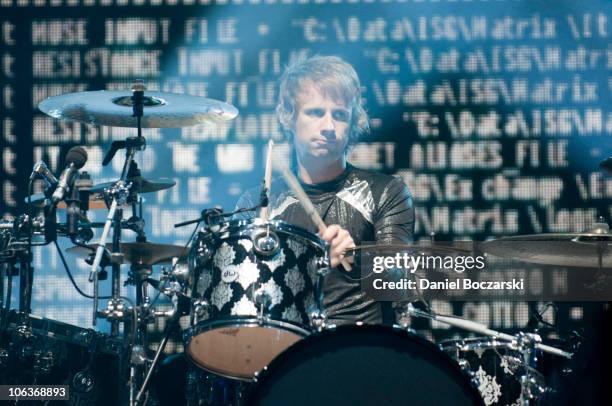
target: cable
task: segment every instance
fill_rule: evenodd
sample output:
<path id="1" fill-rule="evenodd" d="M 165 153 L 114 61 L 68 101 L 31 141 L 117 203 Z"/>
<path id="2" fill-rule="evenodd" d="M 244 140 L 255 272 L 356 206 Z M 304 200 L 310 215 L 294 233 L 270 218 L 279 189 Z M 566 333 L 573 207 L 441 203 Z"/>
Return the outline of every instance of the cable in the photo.
<path id="1" fill-rule="evenodd" d="M 95 298 L 91 295 L 87 294 L 80 289 L 76 283 L 70 270 L 63 254 L 56 240 L 54 243 L 56 247 L 58 252 L 67 274 L 73 286 L 81 296 L 82 296 L 89 299 Z M 99 299 L 109 299 L 112 297 L 110 296 L 100 296 Z"/>

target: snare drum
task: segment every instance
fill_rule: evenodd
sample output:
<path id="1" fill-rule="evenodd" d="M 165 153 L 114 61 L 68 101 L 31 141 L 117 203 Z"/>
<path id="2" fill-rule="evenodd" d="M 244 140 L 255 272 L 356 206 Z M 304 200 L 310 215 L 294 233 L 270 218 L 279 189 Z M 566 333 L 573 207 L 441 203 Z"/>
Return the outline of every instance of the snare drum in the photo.
<path id="1" fill-rule="evenodd" d="M 192 317 L 192 325 L 185 337 L 187 356 L 199 366 L 218 375 L 241 380 L 253 380 L 256 373 L 288 347 L 310 333 L 309 313 L 317 309 L 317 296 L 315 287 L 319 270 L 326 264 L 326 250 L 324 241 L 307 231 L 280 221 L 264 221 L 259 219 L 226 222 L 199 233 L 190 251 L 190 264 L 196 283 L 194 287 L 194 297 L 199 298 L 199 308 Z"/>

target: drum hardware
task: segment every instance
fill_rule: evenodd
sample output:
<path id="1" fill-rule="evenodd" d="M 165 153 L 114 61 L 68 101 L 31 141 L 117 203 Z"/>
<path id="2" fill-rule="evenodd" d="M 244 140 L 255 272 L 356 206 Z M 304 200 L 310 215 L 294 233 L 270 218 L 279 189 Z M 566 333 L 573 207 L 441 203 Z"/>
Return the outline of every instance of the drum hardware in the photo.
<path id="1" fill-rule="evenodd" d="M 518 334 L 516 340 L 511 342 L 488 337 L 470 338 L 444 341 L 439 344 L 440 348 L 454 359 L 465 373 L 472 378 L 473 386 L 479 390 L 486 405 L 530 404 L 538 400 L 546 393 L 551 391 L 545 384 L 543 375 L 536 370 L 536 357 L 528 358 L 537 354 L 537 351 L 533 351 L 532 341 L 537 340 L 537 336 L 530 334 Z"/>
<path id="2" fill-rule="evenodd" d="M 251 237 L 256 251 L 258 253 L 265 256 L 271 256 L 275 255 L 278 251 L 280 242 L 278 236 L 268 228 L 266 230 L 255 235 Z"/>
<path id="3" fill-rule="evenodd" d="M 484 335 L 507 342 L 506 346 L 512 348 L 516 348 L 516 351 L 521 354 L 521 363 L 524 367 L 524 371 L 520 378 L 521 384 L 520 402 L 524 405 L 528 405 L 535 401 L 548 390 L 543 384 L 541 377 L 534 368 L 538 350 L 569 359 L 571 359 L 572 354 L 554 347 L 542 344 L 540 336 L 532 333 L 525 333 L 521 332 L 514 336 L 493 330 L 479 323 L 457 317 L 437 315 L 416 309 L 412 304 L 407 304 L 406 309 L 407 313 L 415 317 L 422 317 L 437 321 L 469 331 Z M 469 366 L 469 364 L 462 363 L 463 367 Z M 483 384 L 480 380 L 477 385 Z"/>
<path id="4" fill-rule="evenodd" d="M 235 210 L 234 212 L 224 213 L 222 208 L 218 206 L 211 209 L 204 209 L 198 218 L 175 224 L 174 227 L 177 228 L 192 224 L 203 222 L 208 226 L 212 226 L 217 223 L 218 223 L 220 219 L 233 216 L 236 214 L 246 211 L 252 211 L 256 210 L 260 206 L 256 206 L 253 208 Z"/>
<path id="5" fill-rule="evenodd" d="M 70 385 L 70 404 L 83 404 L 98 405 L 119 404 L 118 383 L 125 380 L 118 366 L 126 348 L 121 340 L 114 339 L 105 334 L 59 322 L 40 318 L 12 310 L 5 314 L 4 321 L 6 325 L 0 337 L 0 383 L 4 385 L 50 384 L 55 385 L 61 384 Z M 29 327 L 27 338 L 18 332 L 19 326 L 25 322 Z"/>
<path id="6" fill-rule="evenodd" d="M 94 326 L 98 316 L 111 320 L 111 335 L 116 336 L 120 322 L 132 321 L 132 348 L 135 352 L 132 358 L 130 403 L 134 403 L 134 390 L 140 383 L 139 369 L 147 363 L 139 357 L 139 348 L 146 348 L 146 323 L 153 317 L 172 316 L 167 312 L 155 312 L 146 291 L 152 264 L 165 262 L 172 257 L 180 257 L 186 249 L 166 251 L 167 246 L 147 244 L 142 213 L 142 199 L 138 194 L 162 190 L 174 186 L 175 182 L 166 180 L 146 180 L 140 173 L 134 160 L 135 154 L 146 146 L 146 141 L 142 135 L 142 127 L 179 127 L 201 123 L 229 120 L 237 115 L 237 110 L 228 104 L 198 97 L 167 94 L 145 95 L 142 80 L 133 85 L 131 97 L 115 92 L 86 92 L 49 98 L 39 104 L 39 108 L 52 117 L 101 124 L 114 124 L 137 128 L 137 136 L 113 143 L 103 162 L 106 166 L 120 148 L 127 150 L 124 165 L 119 182 L 95 185 L 84 171 L 75 181 L 75 174 L 87 158 L 83 148 L 74 148 L 68 153 L 80 158 L 63 171 L 58 181 L 43 163 L 37 165 L 28 185 L 28 209 L 31 211 L 33 199 L 46 212 L 41 230 L 47 242 L 56 241 L 58 231 L 68 236 L 78 246 L 82 246 L 94 236 L 91 228 L 98 224 L 88 224 L 86 211 L 102 202 L 109 211 L 95 255 L 91 261 L 91 279 L 94 283 Z M 98 312 L 98 282 L 104 271 L 104 265 L 112 265 L 112 296 L 105 309 Z M 119 266 L 124 263 L 131 263 L 130 282 L 137 285 L 137 305 L 131 304 L 130 299 L 120 296 L 120 281 Z M 164 289 L 167 294 L 172 292 L 184 302 L 184 295 L 176 291 L 189 284 L 189 274 L 185 275 L 185 270 L 173 269 L 175 280 Z M 20 275 L 23 296 L 31 297 L 32 271 L 22 264 Z M 128 247 L 124 253 L 120 248 L 121 229 L 130 229 L 137 233 L 136 245 Z M 19 257 L 15 253 L 27 252 L 30 262 L 31 243 L 33 227 L 27 226 L 28 245 L 15 250 L 19 241 L 12 243 L 11 260 Z M 32 194 L 32 180 L 42 176 L 48 187 L 40 197 Z M 44 370 L 54 362 L 41 350 L 36 370 Z M 56 225 L 56 207 L 66 206 L 66 225 Z M 131 203 L 133 216 L 124 222 L 121 206 Z M 79 375 L 74 382 L 82 382 L 84 393 L 90 381 L 85 375 Z M 112 242 L 108 251 L 105 242 L 112 224 L 113 228 Z M 20 307 L 29 312 L 29 301 L 20 298 Z M 6 265 L 4 258 L 7 254 L 3 247 L 1 254 L 3 272 Z M 27 332 L 27 325 L 17 331 Z M 31 213 L 27 218 L 29 223 L 33 217 Z M 14 274 L 11 268 L 9 278 Z"/>
<path id="7" fill-rule="evenodd" d="M 145 400 L 144 396 L 147 390 L 154 370 L 159 362 L 161 353 L 163 352 L 172 333 L 179 325 L 180 317 L 189 313 L 189 309 L 188 306 L 182 306 L 181 303 L 179 293 L 169 289 L 170 297 L 172 298 L 173 308 L 169 313 L 166 312 L 159 314 L 168 317 L 164 330 L 163 337 L 155 354 L 153 359 L 148 367 L 148 369 L 144 375 L 141 386 L 137 393 L 134 393 L 135 385 L 131 385 L 130 405 L 137 406 L 141 404 Z M 145 359 L 140 365 L 146 364 L 146 357 Z M 164 290 L 162 287 L 160 291 Z"/>
<path id="8" fill-rule="evenodd" d="M 411 316 L 428 318 L 437 321 L 465 330 L 512 342 L 517 339 L 515 336 L 490 329 L 482 324 L 458 317 L 452 316 L 445 316 L 427 312 L 416 309 L 411 303 L 406 306 L 407 311 Z M 572 354 L 554 347 L 535 342 L 536 349 L 555 355 L 570 359 L 572 358 Z"/>
<path id="9" fill-rule="evenodd" d="M 151 193 L 167 189 L 175 186 L 176 182 L 168 179 L 155 179 L 149 180 L 140 175 L 135 176 L 129 176 L 126 181 L 132 183 L 131 193 Z M 106 182 L 104 183 L 100 183 L 92 186 L 91 193 L 97 194 L 99 196 L 104 194 L 105 190 L 111 188 L 115 184 L 112 182 Z"/>
<path id="10" fill-rule="evenodd" d="M 130 195 L 131 184 L 127 180 L 129 169 L 134 168 L 133 163 L 136 152 L 143 150 L 146 146 L 146 141 L 141 133 L 141 120 L 142 112 L 141 105 L 144 88 L 141 81 L 136 81 L 133 87 L 133 112 L 137 119 L 138 137 L 129 137 L 120 144 L 113 143 L 114 148 L 108 152 L 102 164 L 108 165 L 117 149 L 126 149 L 126 154 L 121 176 L 114 186 L 109 188 L 108 192 L 112 199 L 104 228 L 98 244 L 95 258 L 91 270 L 89 280 L 94 283 L 93 325 L 96 323 L 98 300 L 98 270 L 110 228 L 113 224 L 112 253 L 120 253 L 121 225 L 124 210 L 117 208 L 118 204 L 125 205 Z M 119 296 L 120 286 L 120 264 L 112 263 L 112 295 L 116 300 Z M 119 325 L 115 322 L 111 322 L 111 334 L 117 335 Z M 44 111 L 43 105 L 45 100 L 38 106 Z"/>
<path id="11" fill-rule="evenodd" d="M 190 272 L 189 265 L 187 261 L 182 260 L 177 257 L 172 258 L 173 263 L 171 269 L 168 271 L 162 267 L 162 277 L 172 278 L 172 281 L 177 282 L 180 286 L 184 286 L 190 284 L 192 276 Z"/>

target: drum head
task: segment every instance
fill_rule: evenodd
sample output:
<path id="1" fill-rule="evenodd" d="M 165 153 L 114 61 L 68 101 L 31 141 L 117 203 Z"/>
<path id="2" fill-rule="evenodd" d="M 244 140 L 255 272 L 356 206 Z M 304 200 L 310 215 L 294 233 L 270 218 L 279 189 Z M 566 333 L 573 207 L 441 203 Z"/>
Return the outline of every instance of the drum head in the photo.
<path id="1" fill-rule="evenodd" d="M 384 326 L 343 326 L 335 330 L 313 335 L 295 344 L 274 360 L 262 374 L 258 383 L 250 394 L 248 404 L 266 406 L 289 405 L 295 406 L 330 405 L 338 406 L 379 405 L 481 405 L 483 401 L 455 362 L 431 343 L 421 338 Z"/>
<path id="2" fill-rule="evenodd" d="M 203 324 L 201 328 L 196 329 L 197 332 L 187 345 L 186 352 L 189 359 L 200 367 L 208 371 L 224 377 L 247 381 L 253 381 L 257 373 L 270 363 L 276 356 L 308 334 L 307 331 L 286 323 L 271 321 L 264 325 L 260 324 L 257 320 L 246 319 L 242 320 L 235 319 L 233 320 L 215 322 L 208 324 Z"/>

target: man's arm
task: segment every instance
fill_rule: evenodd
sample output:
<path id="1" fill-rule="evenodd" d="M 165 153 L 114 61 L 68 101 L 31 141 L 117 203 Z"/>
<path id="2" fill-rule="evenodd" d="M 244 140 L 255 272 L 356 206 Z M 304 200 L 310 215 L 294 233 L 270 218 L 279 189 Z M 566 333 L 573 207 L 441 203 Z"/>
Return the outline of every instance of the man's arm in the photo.
<path id="1" fill-rule="evenodd" d="M 413 242 L 415 221 L 415 212 L 412 197 L 406 185 L 398 177 L 388 183 L 380 197 L 379 204 L 374 221 L 375 241 L 379 244 L 402 243 L 409 244 Z"/>

